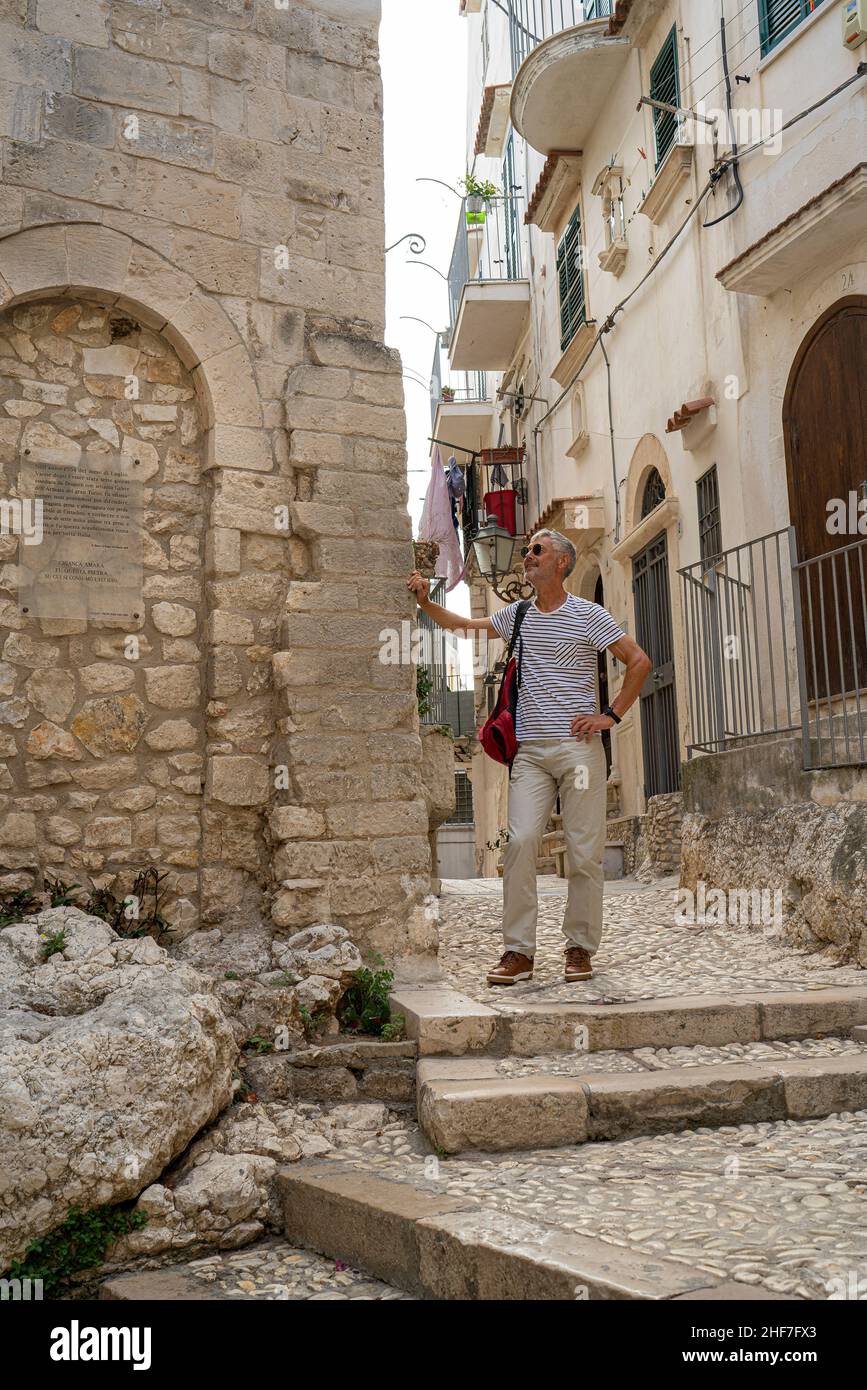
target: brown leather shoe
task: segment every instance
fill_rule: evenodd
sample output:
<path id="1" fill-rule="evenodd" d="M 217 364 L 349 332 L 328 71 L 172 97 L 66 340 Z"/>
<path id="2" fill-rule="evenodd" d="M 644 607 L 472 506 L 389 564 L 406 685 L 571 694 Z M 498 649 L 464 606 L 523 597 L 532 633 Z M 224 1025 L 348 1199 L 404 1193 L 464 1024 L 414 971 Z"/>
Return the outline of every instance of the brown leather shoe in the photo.
<path id="1" fill-rule="evenodd" d="M 505 951 L 498 965 L 487 974 L 487 981 L 489 985 L 513 985 L 517 982 L 532 979 L 533 971 L 533 960 L 525 955 L 512 951 Z"/>
<path id="2" fill-rule="evenodd" d="M 591 978 L 593 973 L 590 955 L 585 948 L 572 947 L 565 950 L 565 965 L 564 978 L 568 981 L 577 981 Z"/>

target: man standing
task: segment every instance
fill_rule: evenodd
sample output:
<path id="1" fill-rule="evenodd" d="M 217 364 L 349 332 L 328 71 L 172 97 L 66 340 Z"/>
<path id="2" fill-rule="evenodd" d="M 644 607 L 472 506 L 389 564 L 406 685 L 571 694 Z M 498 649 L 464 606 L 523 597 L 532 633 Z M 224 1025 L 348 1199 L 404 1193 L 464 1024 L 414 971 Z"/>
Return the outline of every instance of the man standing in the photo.
<path id="1" fill-rule="evenodd" d="M 509 792 L 509 837 L 504 856 L 503 893 L 504 955 L 486 977 L 490 985 L 509 985 L 532 978 L 537 924 L 536 856 L 538 844 L 559 794 L 566 855 L 568 893 L 563 928 L 566 939 L 565 980 L 588 980 L 602 934 L 603 856 L 605 839 L 607 771 L 601 733 L 618 723 L 638 697 L 651 666 L 650 659 L 601 606 L 567 593 L 562 582 L 573 570 L 577 556 L 573 544 L 558 532 L 542 528 L 524 549 L 524 576 L 536 592 L 520 628 L 521 676 L 516 722 L 517 753 L 512 768 Z M 428 581 L 416 572 L 407 581 L 421 608 L 435 623 L 464 637 L 476 629 L 509 641 L 519 604 L 513 603 L 489 618 L 468 620 L 428 600 Z M 610 706 L 596 712 L 597 653 L 607 647 L 626 668 L 622 688 Z"/>

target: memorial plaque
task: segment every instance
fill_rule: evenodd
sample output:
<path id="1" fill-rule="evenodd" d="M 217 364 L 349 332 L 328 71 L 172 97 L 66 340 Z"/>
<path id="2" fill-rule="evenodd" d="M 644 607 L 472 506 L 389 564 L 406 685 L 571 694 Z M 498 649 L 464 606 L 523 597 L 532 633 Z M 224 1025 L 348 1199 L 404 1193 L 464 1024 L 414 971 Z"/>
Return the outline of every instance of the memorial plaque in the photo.
<path id="1" fill-rule="evenodd" d="M 18 491 L 29 520 L 28 532 L 19 539 L 19 608 L 31 616 L 55 619 L 113 619 L 132 623 L 142 612 L 142 487 L 132 475 L 134 460 L 125 454 L 84 454 L 74 466 L 36 458 L 23 458 Z"/>

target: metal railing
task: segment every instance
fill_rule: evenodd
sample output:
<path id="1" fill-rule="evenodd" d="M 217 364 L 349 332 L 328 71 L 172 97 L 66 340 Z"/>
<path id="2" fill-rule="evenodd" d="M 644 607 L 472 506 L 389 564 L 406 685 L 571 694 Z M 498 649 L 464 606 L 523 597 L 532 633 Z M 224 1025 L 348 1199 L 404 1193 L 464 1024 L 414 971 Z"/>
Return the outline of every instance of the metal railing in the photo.
<path id="1" fill-rule="evenodd" d="M 686 751 L 716 752 L 750 737 L 797 731 L 801 726 L 796 714 L 798 683 L 794 636 L 794 608 L 788 530 L 783 529 L 725 551 L 711 561 L 699 562 L 681 569 L 685 645 L 692 739 Z"/>
<path id="2" fill-rule="evenodd" d="M 460 217 L 448 277 L 450 324 L 454 328 L 465 284 L 474 281 L 514 281 L 522 278 L 521 231 L 524 206 L 523 198 L 513 194 L 492 199 L 475 210 L 467 205 L 470 200 L 462 199 Z"/>
<path id="3" fill-rule="evenodd" d="M 793 526 L 732 548 L 713 559 L 681 568 L 684 629 L 691 735 L 687 753 L 724 751 L 758 738 L 801 733 L 805 769 L 867 765 L 867 538 L 800 562 Z"/>
<path id="4" fill-rule="evenodd" d="M 509 9 L 511 54 L 513 79 L 522 64 L 536 46 L 553 35 L 593 19 L 611 17 L 613 0 L 576 0 L 510 0 Z"/>
<path id="5" fill-rule="evenodd" d="M 441 404 L 456 403 L 483 403 L 489 401 L 487 375 L 484 371 L 471 371 L 447 372 L 447 381 L 443 380 L 442 362 L 440 341 L 438 337 L 433 363 L 430 383 L 431 413 L 432 428 L 434 427 L 438 408 Z"/>
<path id="6" fill-rule="evenodd" d="M 808 768 L 824 768 L 867 764 L 867 544 L 867 538 L 799 562 L 793 549 L 792 557 L 798 624 L 798 646 L 801 708 L 806 712 L 803 722 L 804 765 Z"/>
<path id="7" fill-rule="evenodd" d="M 474 688 L 462 689 L 455 675 L 449 673 L 446 658 L 446 631 L 437 625 L 426 615 L 420 612 L 418 621 L 421 632 L 418 654 L 419 665 L 427 668 L 431 683 L 427 698 L 427 709 L 419 718 L 424 725 L 449 726 L 455 736 L 476 732 Z M 440 604 L 444 602 L 445 580 L 434 580 L 430 587 L 431 600 Z"/>

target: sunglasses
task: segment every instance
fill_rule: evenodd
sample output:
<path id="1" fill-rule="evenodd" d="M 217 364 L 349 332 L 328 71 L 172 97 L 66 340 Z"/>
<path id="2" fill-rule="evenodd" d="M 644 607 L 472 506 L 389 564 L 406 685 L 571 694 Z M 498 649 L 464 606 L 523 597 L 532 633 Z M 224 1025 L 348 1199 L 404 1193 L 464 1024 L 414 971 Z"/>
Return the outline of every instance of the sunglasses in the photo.
<path id="1" fill-rule="evenodd" d="M 524 558 L 529 554 L 533 554 L 534 556 L 538 556 L 542 554 L 544 550 L 542 543 L 535 543 L 534 545 L 521 547 L 520 553 L 522 558 Z"/>

